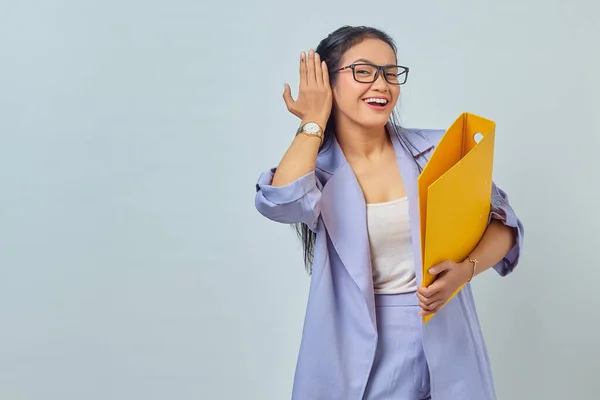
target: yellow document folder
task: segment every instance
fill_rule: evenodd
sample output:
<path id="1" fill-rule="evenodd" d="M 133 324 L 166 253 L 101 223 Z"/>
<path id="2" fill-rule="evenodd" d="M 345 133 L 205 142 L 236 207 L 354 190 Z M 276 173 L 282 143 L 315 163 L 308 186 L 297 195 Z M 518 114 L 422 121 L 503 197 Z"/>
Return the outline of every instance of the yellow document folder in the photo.
<path id="1" fill-rule="evenodd" d="M 429 159 L 418 180 L 420 215 L 422 270 L 422 286 L 428 287 L 436 278 L 428 272 L 429 268 L 445 260 L 462 262 L 476 246 L 487 228 L 490 209 L 495 131 L 495 122 L 469 113 L 463 113 L 446 132 Z M 422 317 L 425 324 L 433 315 Z M 461 286 L 450 298 L 454 297 L 462 288 Z"/>

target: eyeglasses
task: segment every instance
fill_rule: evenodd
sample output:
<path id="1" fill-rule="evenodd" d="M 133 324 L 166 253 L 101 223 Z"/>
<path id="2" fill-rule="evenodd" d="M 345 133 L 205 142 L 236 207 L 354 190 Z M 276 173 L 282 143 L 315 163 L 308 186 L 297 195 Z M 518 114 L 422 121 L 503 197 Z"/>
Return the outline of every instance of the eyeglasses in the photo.
<path id="1" fill-rule="evenodd" d="M 410 68 L 398 65 L 378 66 L 373 64 L 363 63 L 355 63 L 339 69 L 335 72 L 339 72 L 348 69 L 352 69 L 354 78 L 357 82 L 366 83 L 373 83 L 378 79 L 380 71 L 383 72 L 384 79 L 389 83 L 393 85 L 401 85 L 406 83 L 409 70 Z"/>

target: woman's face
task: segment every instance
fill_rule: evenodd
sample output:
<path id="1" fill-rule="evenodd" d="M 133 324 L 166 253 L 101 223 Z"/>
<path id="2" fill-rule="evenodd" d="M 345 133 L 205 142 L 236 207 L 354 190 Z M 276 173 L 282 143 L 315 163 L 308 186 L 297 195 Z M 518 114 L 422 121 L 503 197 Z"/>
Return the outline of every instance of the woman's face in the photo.
<path id="1" fill-rule="evenodd" d="M 389 119 L 390 115 L 396 104 L 400 94 L 400 86 L 391 84 L 386 81 L 381 70 L 376 81 L 371 83 L 358 82 L 354 79 L 352 69 L 348 68 L 337 73 L 335 82 L 332 88 L 334 100 L 334 113 L 336 120 L 345 119 L 355 124 L 368 129 L 385 126 Z M 393 65 L 397 64 L 396 56 L 392 48 L 386 43 L 377 39 L 366 39 L 347 51 L 342 59 L 340 67 L 344 67 L 356 63 L 368 63 L 380 66 Z M 369 76 L 369 71 L 356 67 L 357 78 Z M 382 100 L 373 101 L 373 99 L 384 99 L 388 101 L 382 105 Z"/>

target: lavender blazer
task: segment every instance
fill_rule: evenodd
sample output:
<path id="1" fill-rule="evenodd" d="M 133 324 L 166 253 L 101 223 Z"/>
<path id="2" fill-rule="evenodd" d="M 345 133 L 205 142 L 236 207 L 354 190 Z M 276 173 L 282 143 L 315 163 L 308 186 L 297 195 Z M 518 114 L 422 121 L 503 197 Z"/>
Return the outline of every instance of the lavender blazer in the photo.
<path id="1" fill-rule="evenodd" d="M 312 276 L 292 394 L 292 400 L 360 400 L 363 395 L 374 358 L 377 341 L 372 273 L 366 221 L 366 205 L 360 186 L 338 143 L 334 140 L 333 145 L 318 155 L 316 170 L 283 187 L 270 186 L 275 168 L 262 173 L 256 186 L 255 206 L 263 216 L 281 223 L 305 223 L 317 234 Z M 477 315 L 471 288 L 470 283 L 423 327 L 423 346 L 429 368 L 432 400 L 492 400 L 496 398 L 487 352 Z M 419 172 L 410 156 L 405 152 L 396 136 L 391 135 L 408 198 L 415 266 L 421 266 L 417 179 Z M 490 219 L 496 218 L 517 231 L 517 242 L 501 262 L 492 267 L 503 277 L 512 272 L 518 262 L 523 240 L 523 226 L 510 205 L 506 193 L 493 184 Z M 445 131 L 405 129 L 407 137 L 413 145 L 409 150 L 423 166 Z M 422 280 L 420 268 L 416 268 L 418 285 Z"/>

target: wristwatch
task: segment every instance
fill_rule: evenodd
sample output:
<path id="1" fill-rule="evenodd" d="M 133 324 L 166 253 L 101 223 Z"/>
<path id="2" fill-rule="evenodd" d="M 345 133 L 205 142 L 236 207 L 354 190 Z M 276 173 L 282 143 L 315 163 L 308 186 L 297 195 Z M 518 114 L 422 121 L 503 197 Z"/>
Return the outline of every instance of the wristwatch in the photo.
<path id="1" fill-rule="evenodd" d="M 302 125 L 301 125 L 297 131 L 296 136 L 299 134 L 302 134 L 306 136 L 312 137 L 316 137 L 320 139 L 321 143 L 323 142 L 323 131 L 322 129 L 317 123 L 313 122 L 308 122 Z"/>

